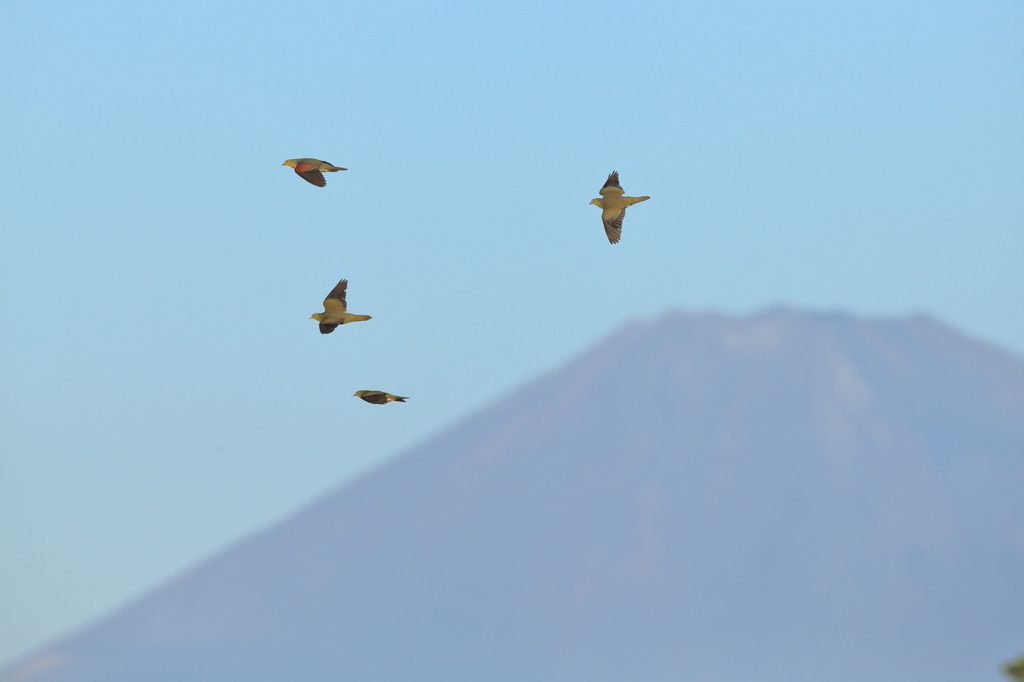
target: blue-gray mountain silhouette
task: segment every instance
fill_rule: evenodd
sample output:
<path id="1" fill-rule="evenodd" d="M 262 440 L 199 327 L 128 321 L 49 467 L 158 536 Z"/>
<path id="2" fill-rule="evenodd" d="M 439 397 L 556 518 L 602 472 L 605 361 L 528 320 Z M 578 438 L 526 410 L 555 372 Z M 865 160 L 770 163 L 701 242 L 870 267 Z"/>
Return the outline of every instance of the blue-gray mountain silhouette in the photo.
<path id="1" fill-rule="evenodd" d="M 998 665 L 1024 646 L 1024 361 L 921 316 L 877 320 L 778 309 L 747 317 L 675 314 L 626 326 L 578 358 L 273 527 L 235 546 L 93 626 L 32 656 L 0 679 L 21 682 L 508 682 L 813 681 L 950 681 L 998 679 Z"/>

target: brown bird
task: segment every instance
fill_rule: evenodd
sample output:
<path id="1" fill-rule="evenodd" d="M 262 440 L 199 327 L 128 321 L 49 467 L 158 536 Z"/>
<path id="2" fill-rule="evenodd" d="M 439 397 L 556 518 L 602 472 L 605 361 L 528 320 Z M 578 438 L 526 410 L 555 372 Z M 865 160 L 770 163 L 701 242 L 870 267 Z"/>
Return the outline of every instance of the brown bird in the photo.
<path id="1" fill-rule="evenodd" d="M 649 196 L 635 197 L 623 196 L 624 191 L 619 184 L 618 172 L 613 171 L 608 177 L 606 182 L 599 192 L 603 197 L 599 199 L 593 199 L 590 203 L 603 209 L 602 218 L 607 237 L 612 244 L 618 243 L 621 237 L 622 223 L 627 207 L 649 199 Z"/>
<path id="2" fill-rule="evenodd" d="M 1003 672 L 1011 679 L 1019 682 L 1024 680 L 1024 655 L 1022 655 L 1015 660 L 1004 665 Z"/>
<path id="3" fill-rule="evenodd" d="M 309 318 L 319 321 L 319 330 L 321 334 L 330 334 L 341 324 L 372 319 L 369 315 L 356 315 L 347 313 L 346 294 L 348 279 L 342 279 L 332 290 L 324 300 L 323 305 L 326 310 L 322 313 L 315 313 Z"/>
<path id="4" fill-rule="evenodd" d="M 367 402 L 373 404 L 386 404 L 393 401 L 401 402 L 405 402 L 408 397 L 398 396 L 380 391 L 368 390 L 361 390 L 354 393 L 354 397 L 358 397 Z"/>
<path id="5" fill-rule="evenodd" d="M 322 172 L 334 172 L 348 170 L 345 168 L 337 167 L 328 162 L 310 158 L 302 158 L 300 159 L 290 159 L 285 161 L 282 165 L 292 167 L 299 176 L 308 182 L 319 187 L 323 187 L 327 184 Z"/>

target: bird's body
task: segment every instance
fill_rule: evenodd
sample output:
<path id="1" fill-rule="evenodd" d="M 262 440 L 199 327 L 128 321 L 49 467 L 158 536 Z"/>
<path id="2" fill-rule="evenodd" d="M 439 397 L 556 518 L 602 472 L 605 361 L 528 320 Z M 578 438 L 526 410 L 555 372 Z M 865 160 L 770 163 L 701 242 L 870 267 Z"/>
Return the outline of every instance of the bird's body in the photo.
<path id="1" fill-rule="evenodd" d="M 310 158 L 302 158 L 300 159 L 290 159 L 285 161 L 282 165 L 292 167 L 298 175 L 308 182 L 319 187 L 323 187 L 327 184 L 322 172 L 334 172 L 347 170 L 346 168 L 338 167 L 328 162 Z"/>
<path id="2" fill-rule="evenodd" d="M 599 199 L 593 199 L 590 203 L 602 208 L 602 221 L 609 241 L 613 244 L 618 243 L 621 237 L 622 221 L 626 212 L 626 208 L 635 204 L 649 199 L 649 196 L 635 197 L 624 196 L 624 191 L 619 184 L 618 172 L 613 171 L 608 177 L 606 182 L 599 192 L 603 197 Z"/>
<path id="3" fill-rule="evenodd" d="M 370 390 L 362 390 L 354 392 L 354 397 L 358 397 L 367 402 L 373 404 L 386 404 L 394 401 L 401 402 L 405 402 L 408 397 L 404 397 L 391 394 L 380 391 Z"/>
<path id="4" fill-rule="evenodd" d="M 1020 682 L 1024 681 L 1024 654 L 1017 658 L 1017 659 L 1006 664 L 1003 669 L 1004 673 L 1011 679 Z"/>
<path id="5" fill-rule="evenodd" d="M 356 315 L 347 313 L 346 292 L 348 283 L 348 279 L 342 279 L 334 288 L 323 301 L 325 312 L 312 314 L 310 318 L 319 321 L 319 330 L 322 335 L 332 333 L 337 326 L 352 322 L 373 319 L 367 315 Z"/>

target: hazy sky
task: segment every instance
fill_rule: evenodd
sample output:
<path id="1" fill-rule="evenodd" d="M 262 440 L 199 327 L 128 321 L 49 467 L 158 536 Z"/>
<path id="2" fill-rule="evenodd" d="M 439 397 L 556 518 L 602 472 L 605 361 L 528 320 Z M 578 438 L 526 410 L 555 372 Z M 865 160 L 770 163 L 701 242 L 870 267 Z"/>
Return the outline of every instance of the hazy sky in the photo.
<path id="1" fill-rule="evenodd" d="M 926 311 L 976 336 L 1024 353 L 1024 5 L 1020 1 L 872 2 L 491 2 L 212 2 L 14 2 L 0 10 L 0 150 L 0 538 L 0 665 L 100 615 L 567 358 L 628 319 L 674 308 L 744 312 L 779 303 L 876 315 Z M 621 244 L 608 245 L 592 198 L 614 168 L 628 193 L 652 195 L 626 217 Z M 341 276 L 349 279 L 349 309 L 374 318 L 321 337 L 309 316 Z M 282 160 L 311 155 L 347 167 L 320 190 L 298 179 Z M 408 404 L 376 407 L 350 396 L 364 387 L 412 396 Z"/>

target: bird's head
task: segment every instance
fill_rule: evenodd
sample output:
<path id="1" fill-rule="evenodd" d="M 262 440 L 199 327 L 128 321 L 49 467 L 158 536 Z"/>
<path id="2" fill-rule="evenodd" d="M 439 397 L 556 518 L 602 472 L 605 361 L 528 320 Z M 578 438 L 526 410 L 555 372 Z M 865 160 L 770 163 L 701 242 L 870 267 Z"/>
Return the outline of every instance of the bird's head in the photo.
<path id="1" fill-rule="evenodd" d="M 309 319 L 317 320 L 319 322 L 323 322 L 324 313 L 313 313 Z"/>
<path id="2" fill-rule="evenodd" d="M 284 166 L 288 166 L 294 168 L 296 167 L 297 163 L 298 162 L 294 159 L 290 159 L 285 161 L 282 165 Z"/>
<path id="3" fill-rule="evenodd" d="M 353 397 L 361 397 L 367 393 L 367 391 L 363 390 L 358 390 L 360 391 L 356 391 L 353 395 Z"/>
<path id="4" fill-rule="evenodd" d="M 596 199 L 593 199 L 589 202 L 591 205 L 595 205 L 601 207 L 600 200 L 595 198 Z"/>

